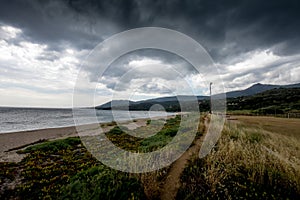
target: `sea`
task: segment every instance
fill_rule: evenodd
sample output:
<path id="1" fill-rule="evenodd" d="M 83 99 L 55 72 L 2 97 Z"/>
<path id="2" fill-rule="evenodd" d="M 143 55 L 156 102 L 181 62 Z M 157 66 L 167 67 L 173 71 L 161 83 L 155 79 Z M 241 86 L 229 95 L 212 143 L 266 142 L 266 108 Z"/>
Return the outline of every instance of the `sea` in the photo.
<path id="1" fill-rule="evenodd" d="M 115 111 L 107 110 L 83 109 L 76 110 L 76 114 L 73 116 L 73 109 L 64 109 L 42 108 L 22 108 L 4 107 L 0 107 L 0 134 L 5 133 L 23 131 L 43 129 L 50 128 L 67 127 L 71 126 L 78 125 L 116 121 L 127 121 L 135 119 L 147 118 L 156 117 L 164 117 L 168 115 L 172 115 L 175 113 L 169 113 L 157 111 L 131 111 L 113 110 Z"/>

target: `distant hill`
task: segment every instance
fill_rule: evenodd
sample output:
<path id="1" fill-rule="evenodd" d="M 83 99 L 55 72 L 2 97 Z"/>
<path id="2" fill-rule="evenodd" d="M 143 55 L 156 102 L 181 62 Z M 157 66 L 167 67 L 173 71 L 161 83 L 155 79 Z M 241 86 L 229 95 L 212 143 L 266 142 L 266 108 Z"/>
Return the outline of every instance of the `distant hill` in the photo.
<path id="1" fill-rule="evenodd" d="M 227 106 L 228 110 L 251 110 L 254 112 L 264 114 L 282 114 L 291 111 L 300 111 L 300 87 L 296 88 L 292 88 L 288 87 L 287 88 L 281 87 L 262 92 L 254 95 L 248 96 L 244 96 L 232 98 L 227 98 Z"/>
<path id="2" fill-rule="evenodd" d="M 257 94 L 265 91 L 270 90 L 277 88 L 300 88 L 300 83 L 296 84 L 286 85 L 275 85 L 265 84 L 257 83 L 248 88 L 244 90 L 233 91 L 229 92 L 226 93 L 227 98 L 230 98 L 244 96 L 249 96 Z"/>
<path id="3" fill-rule="evenodd" d="M 112 108 L 112 107 L 121 109 L 122 108 L 126 109 L 127 108 L 128 110 L 128 106 L 133 104 L 134 103 L 133 101 L 123 100 L 114 100 L 112 101 L 111 101 L 96 107 L 96 109 L 109 110 Z"/>
<path id="4" fill-rule="evenodd" d="M 155 104 L 159 104 L 163 106 L 166 110 L 166 111 L 173 112 L 180 111 L 180 106 L 179 101 L 182 102 L 187 102 L 192 101 L 196 98 L 193 96 L 188 96 L 180 95 L 178 96 L 164 97 L 139 101 L 133 102 L 135 101 L 121 100 L 114 100 L 101 105 L 96 107 L 96 109 L 106 110 L 110 110 L 112 108 L 119 110 L 130 110 L 148 110 Z M 197 96 L 197 100 L 200 101 L 208 101 L 208 99 L 210 98 L 207 96 Z M 208 102 L 202 105 L 205 106 L 207 110 L 208 106 Z"/>
<path id="5" fill-rule="evenodd" d="M 194 100 L 195 96 L 188 96 L 180 95 L 178 96 L 162 97 L 158 98 L 139 101 L 118 100 L 114 100 L 101 105 L 96 107 L 96 109 L 109 110 L 113 107 L 114 109 L 125 110 L 140 110 L 148 110 L 155 104 L 159 104 L 163 106 L 166 110 L 172 112 L 180 111 L 180 106 L 179 102 L 188 102 Z M 258 83 L 244 90 L 235 91 L 227 92 L 226 95 L 228 100 L 232 101 L 236 98 L 243 97 L 239 99 L 245 99 L 244 97 L 254 96 L 253 99 L 257 97 L 255 95 L 276 89 L 285 89 L 300 88 L 300 83 L 296 84 L 288 85 L 276 85 L 262 84 Z M 198 101 L 200 110 L 205 111 L 209 110 L 209 96 L 197 96 Z M 284 91 L 278 90 L 279 94 L 276 95 L 290 95 L 290 93 L 285 93 Z M 232 105 L 236 104 L 236 102 L 232 102 Z M 270 93 L 266 93 L 263 95 L 267 95 Z M 222 96 L 218 94 L 214 96 Z M 237 109 L 233 107 L 229 108 Z M 275 94 L 277 91 L 275 90 Z M 273 94 L 272 92 L 269 94 Z"/>
<path id="6" fill-rule="evenodd" d="M 194 97 L 195 96 L 181 95 L 177 96 L 179 97 L 175 96 L 167 97 L 163 97 L 152 99 L 139 101 L 139 103 L 144 102 L 155 102 L 159 103 L 160 102 L 164 102 L 177 101 L 178 97 L 180 100 L 184 100 L 189 101 L 193 99 Z M 206 99 L 210 97 L 206 96 L 197 96 L 197 99 L 200 100 Z"/>

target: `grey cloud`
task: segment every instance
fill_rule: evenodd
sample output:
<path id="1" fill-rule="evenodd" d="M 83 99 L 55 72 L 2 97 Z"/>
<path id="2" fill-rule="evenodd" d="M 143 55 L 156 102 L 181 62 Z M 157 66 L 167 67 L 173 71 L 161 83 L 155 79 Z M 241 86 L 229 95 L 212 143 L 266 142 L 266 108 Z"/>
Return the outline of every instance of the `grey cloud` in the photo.
<path id="1" fill-rule="evenodd" d="M 22 1 L 8 0 L 1 3 L 0 14 L 1 21 L 21 27 L 30 38 L 51 44 L 49 48 L 58 48 L 62 42 L 66 41 L 79 48 L 91 48 L 106 37 L 123 30 L 145 26 L 160 26 L 181 31 L 193 37 L 206 47 L 217 62 L 226 60 L 243 53 L 258 49 L 273 48 L 278 55 L 296 54 L 300 52 L 300 40 L 299 36 L 300 28 L 300 2 L 293 0 L 282 0 L 266 1 L 254 0 L 250 1 L 244 0 L 231 0 L 227 1 L 217 0 L 168 0 L 164 1 L 158 0 L 147 0 L 143 1 L 133 0 L 99 0 L 41 1 L 26 0 Z"/>
<path id="2" fill-rule="evenodd" d="M 59 58 L 59 54 L 66 48 L 71 47 L 80 50 L 85 49 L 90 50 L 106 38 L 116 33 L 132 28 L 147 26 L 158 26 L 173 29 L 184 33 L 192 37 L 205 47 L 216 62 L 224 66 L 240 62 L 245 59 L 254 51 L 268 49 L 278 55 L 283 56 L 300 54 L 300 2 L 296 0 L 274 0 L 270 1 L 252 0 L 230 0 L 226 1 L 218 0 L 146 0 L 142 1 L 136 0 L 61 0 L 47 0 L 43 1 L 27 0 L 22 1 L 12 0 L 2 0 L 0 7 L 0 23 L 14 26 L 20 28 L 23 32 L 21 36 L 6 41 L 17 46 L 23 39 L 35 43 L 46 44 L 49 49 L 35 59 L 53 61 Z M 120 80 L 116 79 L 130 70 L 126 67 L 130 61 L 146 58 L 156 59 L 171 65 L 177 70 L 184 74 L 196 73 L 193 67 L 179 57 L 171 54 L 147 49 L 147 50 L 133 52 L 123 56 L 115 62 L 104 72 L 102 81 L 108 89 L 113 89 L 117 83 L 123 86 L 120 90 L 126 88 L 132 79 L 142 78 L 146 79 L 148 75 L 135 70 L 132 76 Z M 248 70 L 228 75 L 225 81 L 229 82 L 238 77 L 252 77 L 243 82 L 255 81 L 259 82 L 263 79 L 271 81 L 269 77 L 275 77 L 283 68 L 288 70 L 287 66 L 294 67 L 300 60 L 282 60 L 257 70 Z M 99 81 L 97 68 L 94 66 L 84 69 L 89 73 L 91 81 Z M 164 92 L 159 87 L 143 85 L 141 89 Z M 164 74 L 157 70 L 157 74 L 168 80 L 175 77 L 175 74 Z M 237 87 L 237 83 L 231 87 Z M 269 72 L 270 76 L 265 75 Z"/>
<path id="3" fill-rule="evenodd" d="M 139 91 L 143 93 L 144 92 L 146 91 L 149 92 L 163 94 L 172 94 L 173 90 L 172 92 L 170 89 L 163 87 L 161 87 L 157 84 L 146 84 L 142 85 L 139 89 Z"/>
<path id="4" fill-rule="evenodd" d="M 286 48 L 279 49 L 276 53 L 281 55 L 286 53 L 289 50 L 291 54 L 295 53 L 299 53 L 299 45 L 294 45 L 300 43 L 299 37 L 300 21 L 300 16 L 299 11 L 300 5 L 299 1 L 288 0 L 262 1 L 257 0 L 247 1 L 225 1 L 217 0 L 213 1 L 207 0 L 196 1 L 198 0 L 182 1 L 177 0 L 158 1 L 142 1 L 139 8 L 148 16 L 143 18 L 146 25 L 148 19 L 153 25 L 157 24 L 176 29 L 194 37 L 208 49 L 215 60 L 218 61 L 260 48 L 269 48 L 277 44 L 282 43 Z M 236 44 L 226 50 L 220 51 L 229 44 Z M 291 45 L 296 48 L 287 48 Z"/>
<path id="5" fill-rule="evenodd" d="M 58 54 L 60 53 L 56 52 L 53 52 L 54 51 L 50 52 L 44 52 L 40 55 L 36 57 L 36 59 L 41 60 L 43 60 L 52 61 L 52 62 L 58 59 L 59 59 L 59 55 Z"/>
<path id="6" fill-rule="evenodd" d="M 172 66 L 172 68 L 180 73 L 184 74 L 197 73 L 197 72 L 193 66 L 184 59 L 177 55 L 163 50 L 149 49 L 142 49 L 144 50 L 139 50 L 128 53 L 120 57 L 111 64 L 103 74 L 105 76 L 111 76 L 115 77 L 116 76 L 118 77 L 122 75 L 128 71 L 129 70 L 133 70 L 125 67 L 131 62 L 129 61 L 146 59 L 159 60 L 163 64 Z M 160 74 L 158 70 L 158 75 Z"/>
<path id="7" fill-rule="evenodd" d="M 290 75 L 291 77 L 291 69 L 299 67 L 300 60 L 299 56 L 293 56 L 295 57 L 282 58 L 267 65 L 261 68 L 257 69 L 251 69 L 240 72 L 237 71 L 233 73 L 228 72 L 224 72 L 226 75 L 224 79 L 227 89 L 232 90 L 242 85 L 246 85 L 250 86 L 254 83 L 258 83 L 260 82 L 264 83 L 279 84 L 277 83 L 283 84 L 287 84 L 296 83 L 300 80 L 291 80 Z"/>
<path id="8" fill-rule="evenodd" d="M 0 11 L 0 22 L 15 26 L 21 29 L 28 40 L 40 43 L 47 44 L 50 50 L 60 50 L 66 48 L 67 45 L 80 49 L 92 49 L 97 43 L 102 41 L 104 36 L 109 35 L 114 31 L 114 25 L 101 18 L 95 13 L 91 13 L 85 14 L 76 12 L 69 7 L 69 5 L 62 1 L 42 1 L 26 0 L 22 1 L 10 0 L 5 0 L 1 2 Z"/>

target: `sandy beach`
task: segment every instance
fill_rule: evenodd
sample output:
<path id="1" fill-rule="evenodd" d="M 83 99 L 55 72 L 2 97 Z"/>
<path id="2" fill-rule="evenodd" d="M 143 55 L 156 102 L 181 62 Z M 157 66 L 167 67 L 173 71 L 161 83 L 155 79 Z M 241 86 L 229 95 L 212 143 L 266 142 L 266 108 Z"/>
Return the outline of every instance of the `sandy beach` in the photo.
<path id="1" fill-rule="evenodd" d="M 8 133 L 4 133 L 0 134 L 0 162 L 19 162 L 26 154 L 17 154 L 16 152 L 24 146 L 29 145 L 33 143 L 36 143 L 42 140 L 51 140 L 69 137 L 79 136 L 78 135 L 75 125 L 74 127 L 69 127 L 53 128 L 37 130 L 27 131 Z M 131 130 L 135 129 L 142 126 L 146 125 L 148 119 L 138 119 L 133 122 L 121 122 L 121 125 L 126 127 Z M 84 125 L 79 127 L 82 129 L 88 134 L 92 134 L 95 129 L 95 124 L 90 125 Z M 111 123 L 101 123 L 101 127 L 103 132 L 107 132 L 114 127 Z M 163 117 L 155 117 L 154 119 L 158 119 Z M 175 117 L 173 116 L 169 116 L 166 118 Z"/>

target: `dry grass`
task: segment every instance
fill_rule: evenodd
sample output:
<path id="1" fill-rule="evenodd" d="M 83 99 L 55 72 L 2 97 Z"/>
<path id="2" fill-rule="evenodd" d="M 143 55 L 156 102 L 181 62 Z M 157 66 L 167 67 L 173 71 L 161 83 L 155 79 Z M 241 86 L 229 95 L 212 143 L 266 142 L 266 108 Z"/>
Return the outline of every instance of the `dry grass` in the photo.
<path id="1" fill-rule="evenodd" d="M 183 185 L 177 197 L 178 199 L 211 198 L 233 199 L 242 198 L 278 199 L 287 198 L 297 199 L 300 195 L 300 140 L 294 138 L 298 135 L 294 127 L 288 127 L 295 132 L 287 134 L 279 134 L 281 129 L 274 128 L 278 125 L 277 119 L 274 120 L 274 127 L 270 126 L 267 122 L 262 120 L 248 117 L 246 122 L 245 118 L 239 123 L 230 121 L 224 125 L 222 136 L 213 150 L 206 158 L 202 159 L 195 158 L 185 170 L 182 179 Z M 262 127 L 268 127 L 268 130 L 272 129 L 276 129 L 276 134 L 263 129 Z M 279 124 L 283 125 L 285 120 Z M 254 126 L 249 126 L 249 124 L 254 124 Z"/>
<path id="2" fill-rule="evenodd" d="M 260 180 L 263 176 L 265 169 L 274 170 L 280 169 L 288 175 L 290 180 L 298 183 L 300 187 L 300 142 L 293 138 L 295 137 L 276 134 L 267 131 L 238 124 L 233 124 L 229 125 L 227 124 L 223 131 L 223 135 L 217 147 L 207 159 L 212 163 L 218 160 L 222 159 L 225 164 L 232 165 L 230 170 L 235 171 L 240 166 L 246 167 L 250 169 L 254 169 L 251 178 L 256 181 L 263 181 Z"/>
<path id="3" fill-rule="evenodd" d="M 268 131 L 282 135 L 291 136 L 292 136 L 297 139 L 300 140 L 300 119 L 298 119 L 294 118 L 294 119 L 270 117 L 260 116 L 233 116 L 233 118 L 236 118 L 244 124 L 248 126 L 253 127 L 261 128 Z"/>

